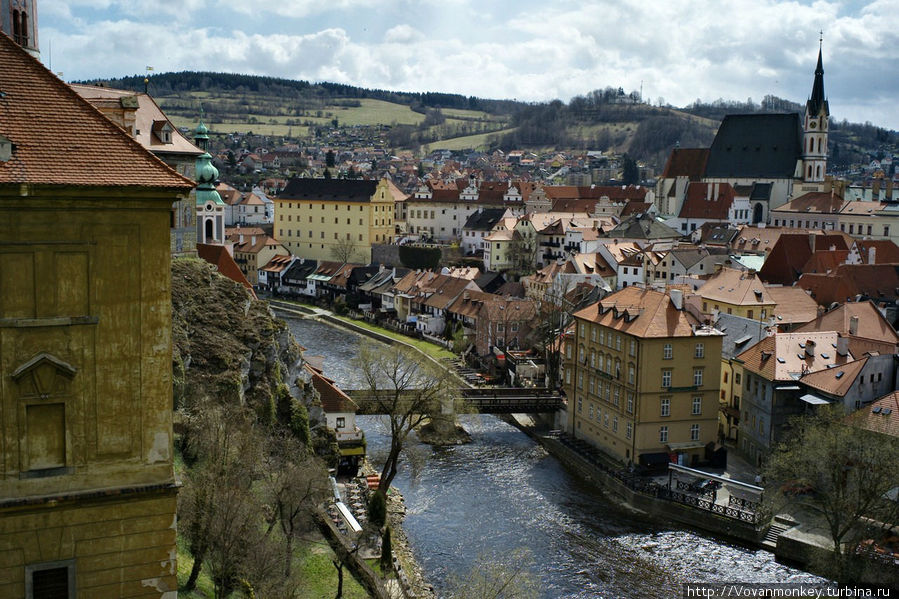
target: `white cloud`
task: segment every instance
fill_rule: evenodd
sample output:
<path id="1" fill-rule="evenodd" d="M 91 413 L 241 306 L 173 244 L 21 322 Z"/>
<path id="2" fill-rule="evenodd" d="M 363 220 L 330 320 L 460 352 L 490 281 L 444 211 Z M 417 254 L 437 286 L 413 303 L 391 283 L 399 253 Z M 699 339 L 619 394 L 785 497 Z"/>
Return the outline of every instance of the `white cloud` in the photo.
<path id="1" fill-rule="evenodd" d="M 853 120 L 883 119 L 877 123 L 899 129 L 899 116 L 889 107 L 899 91 L 899 59 L 892 50 L 899 44 L 899 33 L 894 26 L 899 0 L 878 0 L 853 13 L 837 2 L 804 3 L 767 0 L 732 0 L 723 11 L 694 0 L 577 2 L 472 4 L 466 1 L 425 3 L 402 0 L 375 4 L 374 0 L 339 0 L 332 2 L 265 0 L 244 4 L 192 0 L 176 3 L 165 0 L 132 3 L 121 0 L 47 0 L 42 4 L 41 41 L 53 37 L 54 69 L 62 69 L 69 78 L 108 77 L 141 72 L 148 63 L 158 70 L 207 70 L 263 74 L 401 90 L 452 92 L 485 97 L 530 100 L 564 99 L 610 85 L 636 91 L 643 84 L 644 96 L 683 106 L 695 100 L 763 98 L 767 93 L 802 102 L 811 90 L 819 28 L 824 28 L 825 85 L 835 117 Z M 106 8 L 109 19 L 90 22 L 96 11 Z M 172 19 L 167 12 L 174 6 L 182 7 L 182 18 Z M 280 15 L 276 22 L 265 16 Z"/>

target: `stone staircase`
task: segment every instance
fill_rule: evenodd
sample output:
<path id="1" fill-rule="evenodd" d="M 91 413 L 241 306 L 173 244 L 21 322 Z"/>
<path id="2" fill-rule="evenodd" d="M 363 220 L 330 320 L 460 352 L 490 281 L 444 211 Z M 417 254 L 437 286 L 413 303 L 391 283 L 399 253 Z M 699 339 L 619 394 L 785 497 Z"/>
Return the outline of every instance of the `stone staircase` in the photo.
<path id="1" fill-rule="evenodd" d="M 790 526 L 779 523 L 775 521 L 770 526 L 761 542 L 762 546 L 772 551 L 776 548 L 778 537 L 784 532 L 790 528 Z"/>

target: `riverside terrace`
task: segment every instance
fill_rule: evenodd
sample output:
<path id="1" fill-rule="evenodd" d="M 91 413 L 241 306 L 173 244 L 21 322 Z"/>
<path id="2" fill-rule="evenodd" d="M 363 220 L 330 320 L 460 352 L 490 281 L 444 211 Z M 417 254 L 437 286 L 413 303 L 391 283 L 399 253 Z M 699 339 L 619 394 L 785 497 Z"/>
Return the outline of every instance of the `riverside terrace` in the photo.
<path id="1" fill-rule="evenodd" d="M 564 407 L 564 402 L 558 393 L 546 388 L 524 387 L 526 388 L 459 388 L 453 400 L 460 400 L 481 413 L 494 414 L 505 414 L 520 413 L 531 414 L 555 412 Z M 380 414 L 382 404 L 371 390 L 344 390 L 359 407 L 359 414 L 368 415 Z"/>

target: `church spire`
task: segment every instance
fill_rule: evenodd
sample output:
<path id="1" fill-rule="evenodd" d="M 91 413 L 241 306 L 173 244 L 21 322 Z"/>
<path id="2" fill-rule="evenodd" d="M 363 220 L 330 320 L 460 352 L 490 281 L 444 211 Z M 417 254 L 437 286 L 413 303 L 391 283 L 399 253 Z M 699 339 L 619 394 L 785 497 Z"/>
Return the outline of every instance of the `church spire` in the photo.
<path id="1" fill-rule="evenodd" d="M 823 51 L 823 34 L 819 41 L 819 52 L 814 81 L 811 95 L 807 103 L 807 113 L 811 115 L 819 115 L 823 109 L 825 115 L 829 117 L 829 108 L 824 91 L 822 49 Z"/>

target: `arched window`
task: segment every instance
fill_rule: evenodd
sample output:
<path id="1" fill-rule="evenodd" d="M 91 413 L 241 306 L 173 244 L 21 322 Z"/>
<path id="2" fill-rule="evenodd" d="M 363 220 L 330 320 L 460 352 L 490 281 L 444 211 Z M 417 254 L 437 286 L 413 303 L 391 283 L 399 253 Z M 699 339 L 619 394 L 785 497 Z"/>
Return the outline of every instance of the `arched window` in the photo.
<path id="1" fill-rule="evenodd" d="M 12 18 L 13 38 L 16 43 L 21 43 L 21 33 L 20 12 L 17 10 L 12 10 Z"/>
<path id="2" fill-rule="evenodd" d="M 814 149 L 814 139 L 810 137 L 808 146 L 808 151 L 811 153 Z"/>
<path id="3" fill-rule="evenodd" d="M 822 149 L 822 139 L 820 138 L 818 138 L 817 150 L 819 154 L 821 153 Z"/>
<path id="4" fill-rule="evenodd" d="M 820 165 L 818 165 L 817 168 L 817 174 L 816 178 L 819 179 L 821 179 L 822 174 Z"/>
<path id="5" fill-rule="evenodd" d="M 28 19 L 27 15 L 24 11 L 20 11 L 20 27 L 19 25 L 20 33 L 20 45 L 25 46 L 29 46 L 29 40 Z"/>
<path id="6" fill-rule="evenodd" d="M 810 165 L 808 165 L 807 170 L 807 178 L 810 179 L 812 178 L 812 166 Z"/>
<path id="7" fill-rule="evenodd" d="M 212 218 L 207 218 L 204 225 L 205 229 L 204 239 L 203 241 L 208 243 L 209 241 L 214 239 L 214 234 L 213 230 L 214 224 Z"/>

